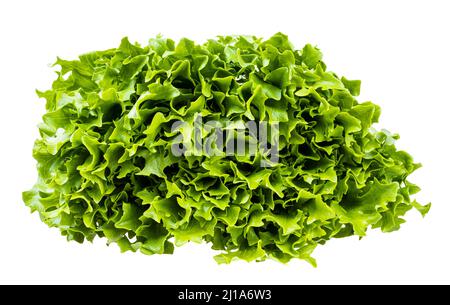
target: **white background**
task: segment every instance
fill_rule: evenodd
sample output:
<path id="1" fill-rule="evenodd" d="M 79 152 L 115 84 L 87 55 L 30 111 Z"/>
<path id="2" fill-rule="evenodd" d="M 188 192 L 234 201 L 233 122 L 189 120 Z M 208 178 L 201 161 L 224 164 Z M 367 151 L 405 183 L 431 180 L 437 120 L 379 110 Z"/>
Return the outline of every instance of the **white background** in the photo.
<path id="1" fill-rule="evenodd" d="M 260 1 L 197 1 L 193 0 L 173 1 L 83 1 L 16 1 L 1 1 L 0 8 L 0 146 L 0 197 L 0 283 L 119 283 L 236 284 L 423 283 L 450 283 L 450 215 L 449 192 L 450 74 L 449 1 Z M 185 36 L 200 42 L 219 34 L 253 34 L 267 38 L 278 31 L 285 32 L 299 49 L 307 42 L 320 46 L 330 70 L 353 79 L 363 79 L 361 101 L 370 100 L 380 105 L 383 111 L 379 126 L 402 134 L 398 145 L 412 154 L 424 166 L 410 178 L 424 189 L 417 197 L 422 203 L 433 202 L 433 208 L 424 220 L 414 211 L 407 215 L 407 222 L 398 233 L 385 234 L 375 231 L 360 241 L 356 238 L 332 240 L 325 246 L 319 246 L 314 254 L 318 261 L 318 269 L 302 261 L 293 261 L 286 265 L 271 261 L 260 263 L 235 262 L 230 265 L 217 265 L 212 257 L 215 253 L 206 245 L 188 245 L 177 249 L 174 256 L 148 256 L 133 253 L 121 254 L 116 246 L 107 247 L 104 240 L 97 239 L 93 244 L 68 243 L 55 229 L 49 229 L 41 223 L 37 214 L 31 214 L 21 201 L 21 191 L 31 188 L 36 178 L 35 163 L 31 156 L 33 141 L 38 135 L 36 127 L 44 110 L 44 102 L 35 96 L 35 88 L 48 89 L 55 74 L 49 66 L 58 56 L 69 59 L 87 51 L 117 47 L 123 35 L 142 43 L 159 33 L 175 39 Z"/>

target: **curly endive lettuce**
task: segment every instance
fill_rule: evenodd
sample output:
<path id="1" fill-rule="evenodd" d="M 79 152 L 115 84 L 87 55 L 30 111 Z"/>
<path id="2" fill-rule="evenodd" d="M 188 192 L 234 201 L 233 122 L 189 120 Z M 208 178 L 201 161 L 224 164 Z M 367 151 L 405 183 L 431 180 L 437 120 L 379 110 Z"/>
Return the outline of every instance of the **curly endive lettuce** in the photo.
<path id="1" fill-rule="evenodd" d="M 39 127 L 41 138 L 36 141 L 33 154 L 38 163 L 39 178 L 33 189 L 23 193 L 24 202 L 49 226 L 59 228 L 68 240 L 92 241 L 97 235 L 119 245 L 122 251 L 140 251 L 146 254 L 172 253 L 175 247 L 190 241 L 211 243 L 213 249 L 224 251 L 215 257 L 220 264 L 238 258 L 250 261 L 271 258 L 286 262 L 295 257 L 316 264 L 311 254 L 316 246 L 330 239 L 355 235 L 364 236 L 368 228 L 380 228 L 384 233 L 399 229 L 406 212 L 414 207 L 425 216 L 430 205 L 422 206 L 409 197 L 420 189 L 405 178 L 419 167 L 406 152 L 397 150 L 393 143 L 397 136 L 385 131 L 375 131 L 370 126 L 379 119 L 380 108 L 370 102 L 359 103 L 355 98 L 360 92 L 360 81 L 347 79 L 327 70 L 320 51 L 309 44 L 297 51 L 283 34 L 279 33 L 267 40 L 245 36 L 220 37 L 199 45 L 185 38 L 177 42 L 159 37 L 150 40 L 147 46 L 132 44 L 125 37 L 118 48 L 88 53 L 72 61 L 58 59 L 56 63 L 61 69 L 50 90 L 38 93 L 46 102 L 46 113 Z M 279 161 L 269 167 L 261 167 L 262 154 L 242 156 L 172 155 L 170 147 L 176 142 L 171 127 L 174 121 L 183 121 L 191 127 L 198 112 L 206 119 L 246 122 L 250 120 L 279 122 Z"/>

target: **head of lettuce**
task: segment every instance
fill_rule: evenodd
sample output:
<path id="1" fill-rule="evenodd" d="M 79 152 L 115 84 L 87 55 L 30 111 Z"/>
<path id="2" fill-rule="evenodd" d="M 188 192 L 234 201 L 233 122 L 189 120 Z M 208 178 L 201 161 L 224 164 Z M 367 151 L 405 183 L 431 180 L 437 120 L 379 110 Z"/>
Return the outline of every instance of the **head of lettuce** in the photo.
<path id="1" fill-rule="evenodd" d="M 297 257 L 315 264 L 311 254 L 316 246 L 330 239 L 354 235 L 363 236 L 369 228 L 380 228 L 384 233 L 399 229 L 406 212 L 413 207 L 425 215 L 431 205 L 422 206 L 409 197 L 420 189 L 405 179 L 419 167 L 406 152 L 397 150 L 393 143 L 399 136 L 370 128 L 380 115 L 380 107 L 370 102 L 359 103 L 355 98 L 360 92 L 360 81 L 347 79 L 327 70 L 319 50 L 309 44 L 297 51 L 283 34 L 279 33 L 267 40 L 246 36 L 220 37 L 199 45 L 185 38 L 177 42 L 159 37 L 150 40 L 147 46 L 132 44 L 125 37 L 118 48 L 88 53 L 72 61 L 58 59 L 56 63 L 61 68 L 50 90 L 38 93 L 46 102 L 46 112 L 39 127 L 41 137 L 36 141 L 33 154 L 37 161 L 38 181 L 31 190 L 23 193 L 24 202 L 49 226 L 59 228 L 68 240 L 91 241 L 97 236 L 106 238 L 109 243 L 117 243 L 123 251 L 140 251 L 146 254 L 172 253 L 175 247 L 191 241 L 211 243 L 213 249 L 223 251 L 214 258 L 221 263 L 238 258 L 250 261 L 271 258 L 284 262 Z"/>

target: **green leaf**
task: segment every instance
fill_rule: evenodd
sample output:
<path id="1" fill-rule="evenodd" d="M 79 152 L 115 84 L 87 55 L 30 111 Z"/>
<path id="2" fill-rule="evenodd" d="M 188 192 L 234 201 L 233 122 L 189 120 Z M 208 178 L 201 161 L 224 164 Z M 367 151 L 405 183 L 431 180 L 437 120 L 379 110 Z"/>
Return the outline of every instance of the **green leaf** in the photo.
<path id="1" fill-rule="evenodd" d="M 349 91 L 353 96 L 359 96 L 360 92 L 361 81 L 359 80 L 349 80 L 344 77 L 342 77 L 341 80 L 344 85 Z"/>
<path id="2" fill-rule="evenodd" d="M 115 223 L 116 228 L 129 230 L 131 231 L 135 231 L 140 227 L 142 223 L 141 222 L 138 218 L 140 217 L 141 213 L 140 209 L 135 205 L 133 204 L 123 203 L 122 207 L 123 211 L 123 215 L 122 216 L 116 224 Z"/>
<path id="3" fill-rule="evenodd" d="M 302 60 L 306 65 L 309 68 L 315 68 L 318 63 L 322 60 L 322 55 L 321 51 L 317 48 L 309 44 L 306 44 L 302 50 L 301 54 Z"/>

